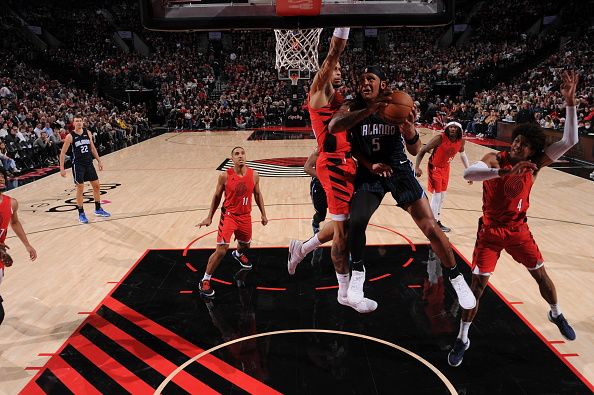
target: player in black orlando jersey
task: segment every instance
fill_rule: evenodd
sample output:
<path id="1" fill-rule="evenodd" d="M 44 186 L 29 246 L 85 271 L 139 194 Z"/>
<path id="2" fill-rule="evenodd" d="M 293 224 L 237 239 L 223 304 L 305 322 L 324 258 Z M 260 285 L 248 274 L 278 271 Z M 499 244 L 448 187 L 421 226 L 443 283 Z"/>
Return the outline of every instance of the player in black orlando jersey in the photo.
<path id="1" fill-rule="evenodd" d="M 430 241 L 432 249 L 440 259 L 446 269 L 461 306 L 475 306 L 476 300 L 469 287 L 457 268 L 455 259 L 448 239 L 436 223 L 423 189 L 415 176 L 412 165 L 406 155 L 406 151 L 413 155 L 417 154 L 421 147 L 419 134 L 414 125 L 417 112 L 413 109 L 407 120 L 399 125 L 389 125 L 377 113 L 381 107 L 387 105 L 390 101 L 385 74 L 377 66 L 368 66 L 360 76 L 357 97 L 352 101 L 346 104 L 333 116 L 329 129 L 349 129 L 353 153 L 358 162 L 355 184 L 355 191 L 351 203 L 348 241 L 352 262 L 352 275 L 347 297 L 355 301 L 361 298 L 365 273 L 363 261 L 363 254 L 366 242 L 365 234 L 367 226 L 372 215 L 377 209 L 386 193 L 391 193 L 397 205 L 409 213 L 419 228 Z"/>
<path id="2" fill-rule="evenodd" d="M 95 146 L 90 132 L 83 128 L 83 118 L 77 114 L 73 119 L 75 129 L 66 136 L 61 151 L 59 160 L 60 168 L 60 173 L 62 177 L 66 177 L 66 172 L 64 168 L 65 156 L 70 146 L 72 145 L 72 150 L 71 159 L 73 176 L 76 187 L 76 199 L 80 222 L 86 224 L 88 220 L 85 214 L 83 206 L 84 181 L 89 181 L 93 189 L 93 194 L 95 205 L 95 215 L 102 217 L 110 217 L 110 214 L 101 207 L 100 196 L 100 186 L 97 173 L 93 165 L 93 158 L 97 159 L 99 170 L 103 171 L 103 165 Z"/>

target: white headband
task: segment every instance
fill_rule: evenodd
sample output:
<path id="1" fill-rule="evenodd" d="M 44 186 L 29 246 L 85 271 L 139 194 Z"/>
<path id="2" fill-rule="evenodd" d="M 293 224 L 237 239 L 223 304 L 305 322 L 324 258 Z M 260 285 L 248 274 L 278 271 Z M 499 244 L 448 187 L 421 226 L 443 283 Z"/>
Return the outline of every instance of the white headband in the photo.
<path id="1" fill-rule="evenodd" d="M 444 130 L 448 128 L 450 126 L 454 126 L 458 127 L 462 132 L 463 129 L 461 124 L 457 122 L 448 122 L 450 123 L 446 124 Z"/>

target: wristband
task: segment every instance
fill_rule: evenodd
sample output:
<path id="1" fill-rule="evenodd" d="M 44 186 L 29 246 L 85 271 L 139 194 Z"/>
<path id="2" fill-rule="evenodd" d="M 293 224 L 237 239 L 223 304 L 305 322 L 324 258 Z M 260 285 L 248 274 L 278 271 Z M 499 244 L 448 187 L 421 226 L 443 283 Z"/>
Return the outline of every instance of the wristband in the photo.
<path id="1" fill-rule="evenodd" d="M 420 137 L 420 135 L 417 131 L 415 135 L 413 138 L 409 139 L 404 139 L 405 143 L 408 145 L 412 145 L 416 144 Z"/>
<path id="2" fill-rule="evenodd" d="M 350 28 L 346 27 L 347 28 L 342 28 L 338 27 L 340 28 L 335 28 L 334 31 L 333 35 L 341 39 L 347 40 L 349 36 Z"/>

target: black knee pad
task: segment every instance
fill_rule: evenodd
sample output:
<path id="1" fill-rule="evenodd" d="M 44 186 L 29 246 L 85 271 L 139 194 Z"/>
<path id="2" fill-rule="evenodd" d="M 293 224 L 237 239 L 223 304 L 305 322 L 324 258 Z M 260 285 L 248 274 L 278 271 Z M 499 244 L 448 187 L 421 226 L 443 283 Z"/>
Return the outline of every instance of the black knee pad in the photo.
<path id="1" fill-rule="evenodd" d="M 324 211 L 325 212 L 316 211 L 312 219 L 312 225 L 319 227 L 320 223 L 324 221 L 326 217 L 326 212 Z"/>
<path id="2" fill-rule="evenodd" d="M 4 309 L 2 303 L 2 299 L 0 296 L 0 323 L 1 325 L 4 319 L 5 315 Z"/>

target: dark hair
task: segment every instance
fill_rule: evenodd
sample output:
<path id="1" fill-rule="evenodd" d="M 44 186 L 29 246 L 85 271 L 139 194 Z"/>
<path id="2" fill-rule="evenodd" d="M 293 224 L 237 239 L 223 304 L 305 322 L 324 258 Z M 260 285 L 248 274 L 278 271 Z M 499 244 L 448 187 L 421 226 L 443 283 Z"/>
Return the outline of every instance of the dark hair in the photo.
<path id="1" fill-rule="evenodd" d="M 524 137 L 527 141 L 530 146 L 534 151 L 534 153 L 529 159 L 533 161 L 537 160 L 543 155 L 543 151 L 545 147 L 546 139 L 545 135 L 542 129 L 537 125 L 533 123 L 524 123 L 519 125 L 513 130 L 512 135 L 512 141 L 516 140 L 516 137 L 520 135 Z"/>
<path id="2" fill-rule="evenodd" d="M 83 118 L 82 114 L 78 113 L 73 116 L 73 120 L 77 118 L 81 119 L 82 121 L 83 119 Z"/>
<path id="3" fill-rule="evenodd" d="M 449 125 L 448 128 L 452 126 L 453 126 L 457 129 L 455 137 L 457 141 L 458 140 L 462 139 L 463 135 L 462 131 L 458 126 L 454 125 Z"/>
<path id="4" fill-rule="evenodd" d="M 4 177 L 5 183 L 8 182 L 8 174 L 6 169 L 2 166 L 0 166 L 0 172 Z"/>
<path id="5" fill-rule="evenodd" d="M 231 152 L 231 155 L 233 155 L 234 151 L 239 148 L 243 149 L 245 152 L 245 149 L 244 148 L 240 146 L 237 146 L 233 148 Z"/>
<path id="6" fill-rule="evenodd" d="M 381 81 L 386 81 L 387 79 L 385 74 L 381 68 L 380 66 L 370 65 L 365 67 L 362 73 L 362 74 L 369 73 L 376 75 L 380 80 Z"/>

